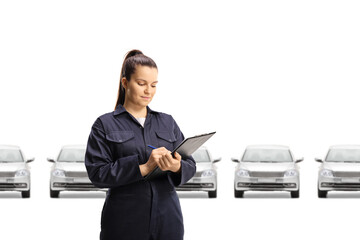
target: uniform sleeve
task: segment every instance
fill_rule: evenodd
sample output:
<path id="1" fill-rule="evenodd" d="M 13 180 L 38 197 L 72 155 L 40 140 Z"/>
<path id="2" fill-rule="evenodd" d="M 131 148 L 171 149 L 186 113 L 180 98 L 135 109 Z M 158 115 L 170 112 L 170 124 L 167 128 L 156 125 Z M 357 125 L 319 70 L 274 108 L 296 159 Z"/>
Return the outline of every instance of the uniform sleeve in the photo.
<path id="1" fill-rule="evenodd" d="M 134 182 L 144 179 L 140 171 L 138 161 L 139 156 L 137 154 L 119 158 L 117 159 L 113 159 L 111 151 L 105 139 L 105 133 L 100 119 L 98 118 L 93 125 L 88 140 L 85 156 L 85 164 L 89 178 L 96 187 L 103 188 L 110 188 L 128 184 Z"/>
<path id="2" fill-rule="evenodd" d="M 181 167 L 180 172 L 177 173 L 173 172 L 169 172 L 168 175 L 169 180 L 172 184 L 175 188 L 176 187 L 185 183 L 189 180 L 195 175 L 196 171 L 196 163 L 192 156 L 189 157 L 181 159 Z M 174 119 L 174 123 L 173 128 L 176 139 L 175 146 L 179 145 L 184 139 L 184 136 L 177 124 L 175 120 Z"/>

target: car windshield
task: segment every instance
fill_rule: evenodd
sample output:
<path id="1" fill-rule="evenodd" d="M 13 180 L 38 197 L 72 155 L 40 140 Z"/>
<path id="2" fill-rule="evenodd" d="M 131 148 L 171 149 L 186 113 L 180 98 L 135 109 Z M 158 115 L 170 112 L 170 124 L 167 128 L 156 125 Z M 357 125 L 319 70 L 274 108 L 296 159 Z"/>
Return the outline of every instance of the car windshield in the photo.
<path id="1" fill-rule="evenodd" d="M 0 162 L 4 163 L 19 162 L 24 162 L 22 155 L 20 151 L 21 150 L 15 149 L 0 149 Z"/>
<path id="2" fill-rule="evenodd" d="M 199 149 L 195 151 L 192 155 L 192 156 L 196 162 L 210 162 L 210 158 L 208 153 L 207 150 L 203 149 Z"/>
<path id="3" fill-rule="evenodd" d="M 285 149 L 247 149 L 245 153 L 242 160 L 244 162 L 292 162 L 292 158 L 289 150 Z"/>
<path id="4" fill-rule="evenodd" d="M 325 161 L 330 162 L 359 162 L 360 164 L 360 149 L 330 149 L 328 153 Z"/>
<path id="5" fill-rule="evenodd" d="M 85 149 L 63 149 L 60 154 L 58 160 L 58 162 L 84 162 L 85 156 Z"/>

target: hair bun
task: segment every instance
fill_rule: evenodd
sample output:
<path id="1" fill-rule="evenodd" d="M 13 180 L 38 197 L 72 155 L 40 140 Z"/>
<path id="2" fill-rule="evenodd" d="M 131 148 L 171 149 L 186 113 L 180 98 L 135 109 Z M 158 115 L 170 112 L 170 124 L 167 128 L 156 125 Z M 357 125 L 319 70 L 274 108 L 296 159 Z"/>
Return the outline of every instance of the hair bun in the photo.
<path id="1" fill-rule="evenodd" d="M 129 51 L 126 56 L 125 59 L 130 58 L 128 57 L 133 57 L 133 56 L 142 54 L 143 56 L 143 53 L 139 50 L 136 49 Z"/>

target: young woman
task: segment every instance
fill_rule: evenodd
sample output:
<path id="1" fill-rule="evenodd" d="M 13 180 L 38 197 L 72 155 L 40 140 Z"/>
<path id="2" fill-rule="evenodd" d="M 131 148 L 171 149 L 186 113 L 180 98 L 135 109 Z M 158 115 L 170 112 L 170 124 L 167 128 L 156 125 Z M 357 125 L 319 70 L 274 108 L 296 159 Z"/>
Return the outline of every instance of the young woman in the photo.
<path id="1" fill-rule="evenodd" d="M 157 76 L 158 71 L 155 62 L 138 50 L 131 50 L 125 57 L 121 72 L 117 103 L 114 111 L 99 116 L 95 121 L 91 129 L 86 149 L 85 162 L 89 178 L 96 187 L 108 189 L 101 216 L 101 225 L 100 240 L 125 240 L 129 239 L 144 240 L 178 240 L 183 239 L 184 231 L 181 207 L 175 187 L 188 181 L 196 173 L 196 164 L 192 157 L 183 159 L 177 152 L 173 158 L 170 152 L 185 138 L 172 116 L 164 113 L 151 110 L 148 106 L 155 94 L 158 81 Z M 163 176 L 148 181 L 144 177 L 151 172 L 156 166 L 167 172 Z M 148 145 L 156 146 L 156 149 L 151 149 Z"/>

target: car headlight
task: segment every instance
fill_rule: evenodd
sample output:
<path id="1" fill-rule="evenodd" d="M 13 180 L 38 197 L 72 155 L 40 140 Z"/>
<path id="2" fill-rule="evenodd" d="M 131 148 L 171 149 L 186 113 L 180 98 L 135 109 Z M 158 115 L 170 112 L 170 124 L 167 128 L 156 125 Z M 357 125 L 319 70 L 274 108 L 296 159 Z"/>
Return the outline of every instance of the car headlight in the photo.
<path id="1" fill-rule="evenodd" d="M 284 177 L 294 177 L 298 175 L 297 171 L 293 169 L 292 170 L 288 170 L 284 173 Z"/>
<path id="2" fill-rule="evenodd" d="M 29 174 L 29 173 L 26 169 L 22 169 L 17 171 L 16 170 L 15 177 L 19 177 L 28 176 Z"/>
<path id="3" fill-rule="evenodd" d="M 326 177 L 333 177 L 333 172 L 332 171 L 327 169 L 324 169 L 320 171 L 320 175 Z"/>
<path id="4" fill-rule="evenodd" d="M 202 172 L 201 177 L 210 177 L 215 175 L 215 172 L 212 170 L 206 170 Z"/>
<path id="5" fill-rule="evenodd" d="M 241 170 L 238 170 L 236 174 L 238 175 L 236 176 L 243 177 L 249 177 L 249 171 L 243 169 L 239 169 Z"/>
<path id="6" fill-rule="evenodd" d="M 55 169 L 52 174 L 54 175 L 52 176 L 59 177 L 65 177 L 65 171 L 59 169 Z"/>

